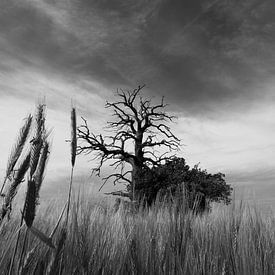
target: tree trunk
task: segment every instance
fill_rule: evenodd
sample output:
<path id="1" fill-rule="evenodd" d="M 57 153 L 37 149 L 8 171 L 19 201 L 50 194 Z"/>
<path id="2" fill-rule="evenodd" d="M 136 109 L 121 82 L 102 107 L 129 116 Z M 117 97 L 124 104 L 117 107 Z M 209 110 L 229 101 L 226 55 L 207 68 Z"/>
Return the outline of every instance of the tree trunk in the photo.
<path id="1" fill-rule="evenodd" d="M 143 164 L 143 150 L 142 146 L 143 134 L 141 130 L 137 131 L 135 143 L 135 156 L 136 158 L 132 166 L 132 200 L 139 200 L 140 195 L 138 191 L 139 190 L 138 186 L 140 182 L 140 178 L 142 170 Z"/>

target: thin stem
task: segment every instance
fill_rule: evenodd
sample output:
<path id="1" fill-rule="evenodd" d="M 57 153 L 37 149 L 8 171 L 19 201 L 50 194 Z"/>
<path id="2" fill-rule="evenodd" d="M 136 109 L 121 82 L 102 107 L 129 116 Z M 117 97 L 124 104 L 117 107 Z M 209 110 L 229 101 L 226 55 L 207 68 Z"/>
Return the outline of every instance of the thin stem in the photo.
<path id="1" fill-rule="evenodd" d="M 70 183 L 68 196 L 67 205 L 66 217 L 66 221 L 65 224 L 67 228 L 69 215 L 70 207 L 71 196 L 72 190 L 73 174 L 74 172 L 74 166 L 72 166 L 71 171 Z"/>
<path id="2" fill-rule="evenodd" d="M 60 223 L 66 208 L 67 204 L 66 202 L 62 210 L 57 222 L 55 226 L 51 232 L 49 236 L 49 238 L 53 238 L 54 235 Z M 4 258 L 4 257 L 6 254 L 8 249 L 7 249 L 1 260 L 0 265 L 0 267 L 2 262 Z M 37 245 L 33 248 L 36 249 L 38 249 L 36 248 L 40 245 L 39 244 L 35 244 Z M 44 254 L 47 254 L 49 252 L 50 248 L 48 248 L 46 253 Z M 9 247 L 11 246 L 11 242 L 10 241 Z M 17 230 L 19 230 L 23 227 L 22 225 L 22 227 Z"/>
<path id="3" fill-rule="evenodd" d="M 9 271 L 8 275 L 11 275 L 12 273 L 13 266 L 17 250 L 19 242 L 21 230 L 23 224 L 23 220 L 24 214 L 23 214 L 25 210 L 25 205 L 27 204 L 24 204 L 24 208 L 21 216 L 20 227 L 20 228 L 17 235 L 16 243 L 13 254 L 11 262 L 9 267 Z"/>
<path id="4" fill-rule="evenodd" d="M 9 271 L 8 275 L 11 275 L 12 273 L 13 266 L 17 250 L 19 242 L 20 237 L 21 229 L 18 232 L 17 236 L 16 243 L 13 254 L 9 269 Z M 23 210 L 21 213 L 20 228 L 22 228 L 22 227 L 24 220 L 24 215 L 26 208 L 26 198 L 24 203 Z"/>
<path id="5" fill-rule="evenodd" d="M 0 262 L 0 267 L 1 267 L 6 255 L 10 248 L 12 244 L 12 243 L 16 236 L 18 232 L 22 229 L 24 225 L 20 226 L 22 227 L 19 227 L 15 233 L 12 238 L 9 242 L 8 246 L 3 254 L 2 258 Z"/>
<path id="6" fill-rule="evenodd" d="M 133 187 L 132 194 L 133 192 L 132 197 L 132 201 L 135 201 L 135 181 L 133 181 Z"/>
<path id="7" fill-rule="evenodd" d="M 74 169 L 74 165 L 72 165 L 71 170 L 70 184 L 68 196 L 67 205 L 66 218 L 65 223 L 65 227 L 67 231 L 68 224 L 69 214 L 70 209 L 70 205 L 72 189 L 73 175 Z M 64 253 L 62 250 L 62 252 L 59 268 L 59 272 L 58 274 L 60 275 L 62 272 L 62 265 L 64 257 Z"/>
<path id="8" fill-rule="evenodd" d="M 50 234 L 50 236 L 48 237 L 52 238 L 56 231 L 60 223 L 66 208 L 67 204 L 67 202 L 66 202 L 62 210 L 57 222 L 55 226 Z"/>

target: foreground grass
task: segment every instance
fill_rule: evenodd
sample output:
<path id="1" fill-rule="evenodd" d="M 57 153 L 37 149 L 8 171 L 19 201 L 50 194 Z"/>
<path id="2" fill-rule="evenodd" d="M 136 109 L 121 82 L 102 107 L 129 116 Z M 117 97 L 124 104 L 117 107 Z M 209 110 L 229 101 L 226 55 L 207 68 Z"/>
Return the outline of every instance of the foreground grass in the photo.
<path id="1" fill-rule="evenodd" d="M 139 211 L 133 215 L 122 207 L 115 213 L 111 207 L 106 204 L 95 204 L 83 199 L 77 199 L 73 204 L 66 241 L 63 251 L 63 266 L 56 265 L 56 269 L 53 274 L 58 274 L 59 270 L 64 274 L 275 274 L 275 214 L 262 214 L 257 207 L 251 207 L 240 205 L 234 205 L 223 208 L 215 208 L 211 213 L 196 217 L 191 214 L 177 213 L 172 205 L 158 205 L 147 211 Z M 29 234 L 27 240 L 27 247 L 23 274 L 46 274 L 52 254 L 51 249 Z M 0 238 L 0 246 L 1 274 L 6 274 L 12 251 L 8 247 L 13 245 L 15 232 L 18 227 L 18 220 L 14 216 L 11 221 L 3 226 Z M 34 226 L 44 232 L 50 234 L 61 210 L 52 205 L 39 211 Z M 59 232 L 54 239 L 54 243 L 58 245 L 62 236 Z"/>

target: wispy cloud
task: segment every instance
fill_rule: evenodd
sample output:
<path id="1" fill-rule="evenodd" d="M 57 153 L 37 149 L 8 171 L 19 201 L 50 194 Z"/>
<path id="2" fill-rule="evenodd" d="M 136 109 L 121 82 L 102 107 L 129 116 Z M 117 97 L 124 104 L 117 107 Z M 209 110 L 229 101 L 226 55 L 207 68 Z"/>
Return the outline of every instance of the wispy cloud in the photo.
<path id="1" fill-rule="evenodd" d="M 274 23 L 272 12 L 274 4 L 271 0 L 235 1 L 208 1 L 206 10 L 204 1 L 139 1 L 117 1 L 113 2 L 105 1 L 37 1 L 29 0 L 25 3 L 15 0 L 1 3 L 1 41 L 5 40 L 5 47 L 13 56 L 16 52 L 23 63 L 28 62 L 37 66 L 48 67 L 51 71 L 55 69 L 61 75 L 68 75 L 76 79 L 88 78 L 104 83 L 107 87 L 134 86 L 138 83 L 147 83 L 151 94 L 157 93 L 166 94 L 170 100 L 194 115 L 209 112 L 213 109 L 229 107 L 234 109 L 243 108 L 248 101 L 257 100 L 263 95 L 270 96 L 268 91 L 261 88 L 271 82 L 274 71 Z M 259 96 L 259 89 L 263 90 Z"/>
<path id="2" fill-rule="evenodd" d="M 138 84 L 147 83 L 146 95 L 153 96 L 165 95 L 170 105 L 170 111 L 177 113 L 180 119 L 175 128 L 187 147 L 183 149 L 183 153 L 193 164 L 200 161 L 207 167 L 231 171 L 253 169 L 259 164 L 263 167 L 273 165 L 274 144 L 273 123 L 275 99 L 274 93 L 275 43 L 275 22 L 273 13 L 275 6 L 274 0 L 261 0 L 182 1 L 156 0 L 129 1 L 117 0 L 112 1 L 84 0 L 29 0 L 25 1 L 11 0 L 0 2 L 0 110 L 8 116 L 13 122 L 23 114 L 23 109 L 32 109 L 37 98 L 46 96 L 49 109 L 50 121 L 56 125 L 57 152 L 54 158 L 60 169 L 64 155 L 67 124 L 67 112 L 73 99 L 77 105 L 79 113 L 89 119 L 94 129 L 99 131 L 107 116 L 103 107 L 106 99 L 113 99 L 112 92 L 121 87 L 133 88 Z M 5 107 L 7 102 L 15 102 L 18 107 L 15 111 Z M 5 144 L 2 149 L 7 153 Z"/>

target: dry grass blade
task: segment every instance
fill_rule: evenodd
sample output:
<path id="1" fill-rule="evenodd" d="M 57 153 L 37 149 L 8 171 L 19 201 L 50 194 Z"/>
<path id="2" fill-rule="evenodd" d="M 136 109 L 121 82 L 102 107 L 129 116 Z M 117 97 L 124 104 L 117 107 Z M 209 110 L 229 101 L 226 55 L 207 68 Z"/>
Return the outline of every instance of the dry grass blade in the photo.
<path id="1" fill-rule="evenodd" d="M 22 128 L 21 128 L 16 142 L 12 149 L 11 153 L 9 157 L 8 164 L 7 166 L 5 179 L 3 184 L 1 188 L 0 194 L 1 194 L 4 188 L 7 178 L 9 178 L 20 156 L 22 152 L 27 139 L 30 131 L 32 121 L 32 117 L 30 114 L 27 118 L 25 123 Z"/>
<path id="2" fill-rule="evenodd" d="M 60 223 L 66 208 L 67 204 L 66 202 L 63 208 L 56 224 L 51 233 L 49 237 L 52 238 L 56 231 Z"/>
<path id="3" fill-rule="evenodd" d="M 25 222 L 28 228 L 30 228 L 32 225 L 35 217 L 36 203 L 36 188 L 35 181 L 33 180 L 29 180 L 28 182 L 27 195 L 26 193 L 25 205 L 24 214 L 23 212 Z"/>
<path id="4" fill-rule="evenodd" d="M 52 239 L 60 223 L 66 208 L 66 204 L 67 205 L 66 203 L 63 208 L 56 224 L 49 236 L 50 237 L 47 236 L 42 232 L 33 226 L 29 228 L 29 230 L 32 234 L 38 238 L 43 242 L 50 248 L 56 249 L 52 241 Z M 30 264 L 31 264 L 34 257 L 33 253 L 34 254 L 38 247 L 38 243 L 33 249 L 29 251 L 25 258 L 24 263 L 22 269 L 22 273 L 20 274 L 28 274 Z"/>
<path id="5" fill-rule="evenodd" d="M 62 258 L 63 251 L 65 243 L 67 237 L 66 228 L 63 228 L 61 232 L 61 235 L 58 242 L 56 251 L 52 254 L 52 257 L 48 266 L 47 269 L 46 273 L 47 275 L 51 275 L 58 274 L 59 266 L 60 266 L 60 262 Z"/>
<path id="6" fill-rule="evenodd" d="M 29 167 L 30 161 L 30 154 L 27 155 L 27 156 L 20 166 L 17 173 L 15 178 L 12 183 L 5 197 L 5 201 L 2 207 L 1 213 L 0 216 L 0 222 L 2 221 L 5 216 L 8 210 L 11 209 L 12 202 L 17 192 L 19 186 L 23 180 L 26 173 Z"/>
<path id="7" fill-rule="evenodd" d="M 52 239 L 51 235 L 50 237 L 47 236 L 42 232 L 36 228 L 32 226 L 32 227 L 29 228 L 30 232 L 38 238 L 43 242 L 50 247 L 54 249 L 55 247 L 53 243 L 52 244 Z"/>
<path id="8" fill-rule="evenodd" d="M 18 232 L 22 229 L 24 225 L 22 225 L 22 227 L 21 225 L 13 235 L 12 238 L 9 242 L 8 246 L 5 247 L 5 250 L 0 261 L 0 267 L 3 266 L 3 263 L 10 248 L 14 240 L 17 236 Z"/>
<path id="9" fill-rule="evenodd" d="M 73 167 L 75 164 L 76 154 L 77 146 L 77 142 L 76 125 L 76 112 L 75 108 L 72 108 L 71 113 L 71 163 Z"/>
<path id="10" fill-rule="evenodd" d="M 29 251 L 25 257 L 24 262 L 21 268 L 20 269 L 19 274 L 22 275 L 26 275 L 30 274 L 31 268 L 34 264 L 34 260 L 37 253 L 37 247 L 34 247 Z"/>

